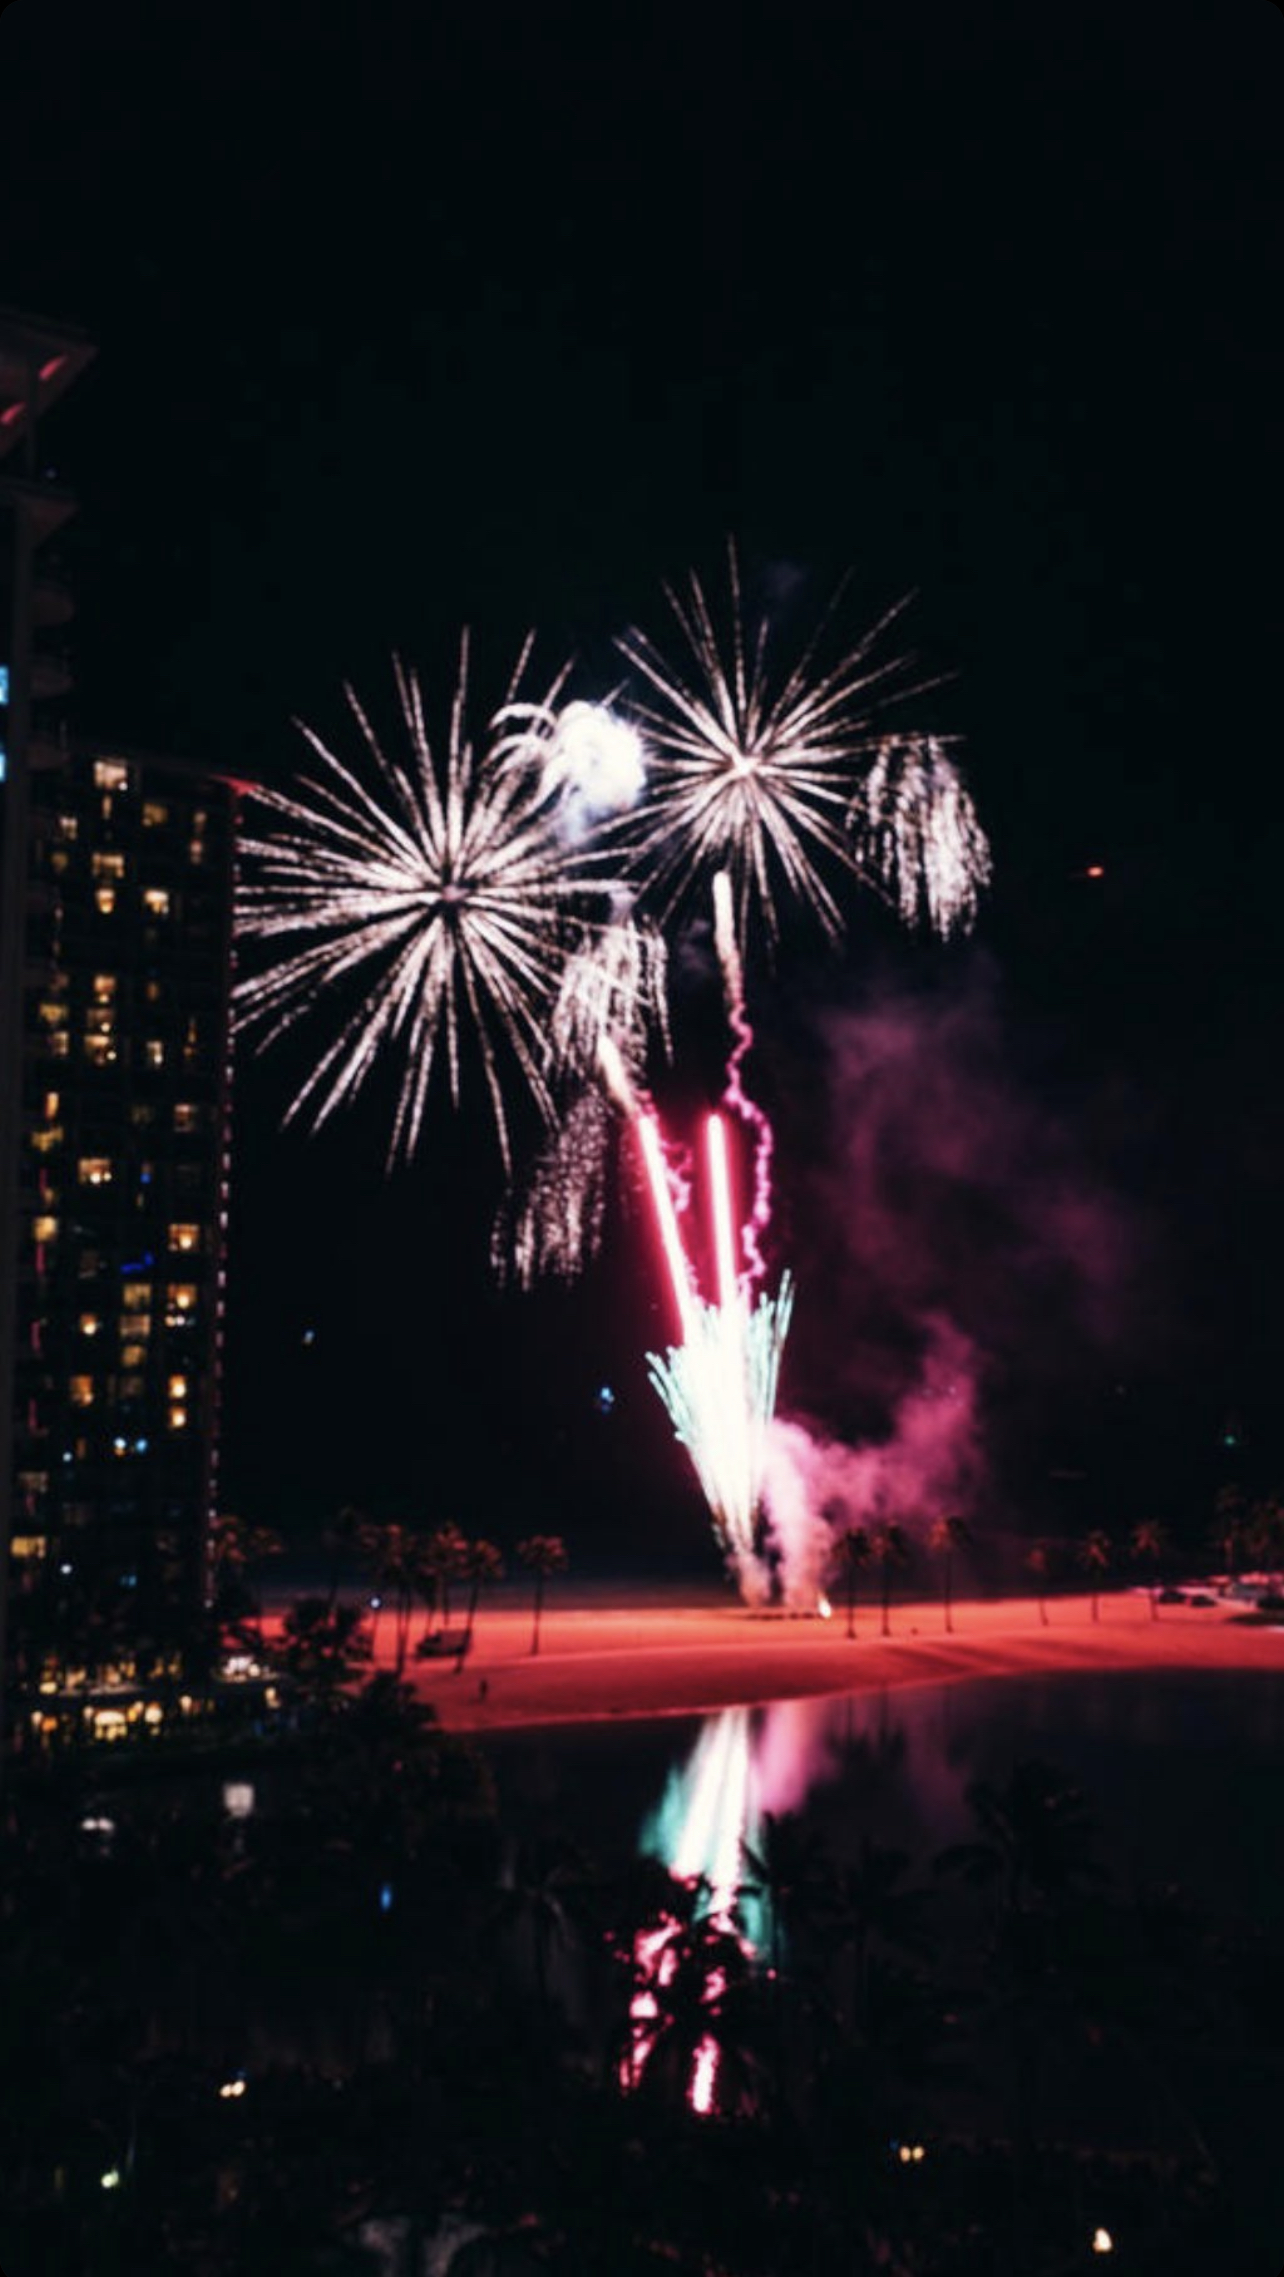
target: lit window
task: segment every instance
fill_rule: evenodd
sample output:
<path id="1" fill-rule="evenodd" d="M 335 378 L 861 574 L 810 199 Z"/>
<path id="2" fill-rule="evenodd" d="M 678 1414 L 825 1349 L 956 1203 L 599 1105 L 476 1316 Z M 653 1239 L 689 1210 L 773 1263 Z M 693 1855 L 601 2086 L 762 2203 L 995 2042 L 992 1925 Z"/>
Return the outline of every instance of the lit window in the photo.
<path id="1" fill-rule="evenodd" d="M 131 788 L 131 770 L 125 763 L 117 761 L 99 760 L 94 765 L 94 780 L 96 788 L 103 790 L 114 790 L 125 791 Z"/>
<path id="2" fill-rule="evenodd" d="M 152 978 L 145 983 L 145 999 L 150 1004 L 158 1004 L 162 997 L 162 987 L 159 980 Z"/>
<path id="3" fill-rule="evenodd" d="M 207 810 L 194 810 L 191 827 L 194 835 L 198 837 L 202 835 L 206 827 L 207 821 Z"/>
<path id="4" fill-rule="evenodd" d="M 156 801 L 146 801 L 143 806 L 142 817 L 144 827 L 163 827 L 168 823 L 169 815 L 168 807 L 164 803 Z"/>
<path id="5" fill-rule="evenodd" d="M 152 1105 L 145 1103 L 135 1103 L 131 1106 L 130 1115 L 131 1123 L 136 1128 L 144 1128 L 152 1124 L 155 1120 L 155 1109 Z"/>
<path id="6" fill-rule="evenodd" d="M 177 1103 L 173 1110 L 173 1124 L 176 1132 L 191 1133 L 199 1127 L 200 1110 L 195 1104 Z"/>
<path id="7" fill-rule="evenodd" d="M 137 1371 L 146 1365 L 146 1345 L 141 1342 L 122 1343 L 120 1354 L 121 1368 Z M 146 1316 L 139 1316 L 130 1321 L 129 1332 L 134 1337 L 145 1336 L 150 1330 L 150 1319 Z"/>
<path id="8" fill-rule="evenodd" d="M 148 887 L 143 890 L 142 900 L 144 908 L 149 915 L 156 917 L 168 916 L 170 909 L 170 894 L 166 889 L 157 887 Z"/>
<path id="9" fill-rule="evenodd" d="M 55 1215 L 39 1215 L 33 1219 L 33 1235 L 36 1242 L 49 1242 L 57 1238 L 59 1221 Z"/>
<path id="10" fill-rule="evenodd" d="M 95 891 L 95 903 L 98 913 L 108 915 L 114 913 L 116 905 L 116 896 L 114 888 L 106 886 L 98 886 Z"/>
<path id="11" fill-rule="evenodd" d="M 78 1322 L 79 1333 L 84 1336 L 91 1337 L 98 1335 L 101 1329 L 101 1319 L 96 1313 L 88 1312 L 81 1315 Z"/>
<path id="12" fill-rule="evenodd" d="M 49 868 L 54 876 L 61 876 L 65 874 L 69 866 L 69 857 L 65 849 L 56 848 L 49 854 Z"/>
<path id="13" fill-rule="evenodd" d="M 115 1064 L 117 1057 L 114 1030 L 103 1033 L 91 1033 L 86 1035 L 83 1047 L 85 1060 L 91 1065 L 99 1067 Z"/>
<path id="14" fill-rule="evenodd" d="M 205 862 L 206 849 L 201 839 L 195 837 L 189 842 L 188 853 L 189 864 L 194 867 L 200 866 Z"/>
<path id="15" fill-rule="evenodd" d="M 59 1112 L 60 1103 L 59 1094 L 55 1091 L 49 1091 L 45 1094 L 44 1105 L 44 1116 L 47 1121 L 55 1120 Z"/>
<path id="16" fill-rule="evenodd" d="M 47 998 L 40 1001 L 38 1007 L 38 1016 L 43 1026 L 52 1029 L 66 1026 L 69 1017 L 67 1004 L 56 998 Z"/>
<path id="17" fill-rule="evenodd" d="M 117 992 L 117 978 L 114 974 L 104 973 L 94 973 L 92 980 L 92 997 L 95 1004 L 100 1006 L 111 1005 L 115 1000 Z"/>
<path id="18" fill-rule="evenodd" d="M 75 841 L 78 835 L 78 818 L 70 813 L 58 813 L 55 826 L 59 837 L 67 842 Z"/>
<path id="19" fill-rule="evenodd" d="M 169 1426 L 171 1430 L 180 1431 L 186 1427 L 188 1418 L 186 1409 L 181 1406 L 171 1406 L 169 1413 Z"/>
<path id="20" fill-rule="evenodd" d="M 76 1374 L 69 1379 L 69 1392 L 71 1402 L 74 1406 L 84 1408 L 92 1405 L 94 1400 L 94 1380 L 91 1374 Z"/>
<path id="21" fill-rule="evenodd" d="M 144 1389 L 144 1379 L 142 1374 L 123 1374 L 118 1381 L 119 1396 L 122 1401 L 141 1399 Z"/>
<path id="22" fill-rule="evenodd" d="M 174 1251 L 189 1252 L 197 1250 L 200 1244 L 200 1226 L 189 1223 L 170 1224 L 168 1238 L 169 1248 Z"/>
<path id="23" fill-rule="evenodd" d="M 166 1318 L 167 1326 L 171 1327 L 187 1325 L 194 1315 L 198 1293 L 196 1287 L 190 1284 L 174 1284 L 169 1290 Z"/>
<path id="24" fill-rule="evenodd" d="M 65 1058 L 69 1056 L 69 1036 L 64 1029 L 49 1034 L 45 1041 L 45 1049 L 49 1057 Z"/>
<path id="25" fill-rule="evenodd" d="M 30 1135 L 30 1143 L 33 1150 L 41 1154 L 50 1154 L 63 1143 L 64 1133 L 61 1126 L 55 1126 L 34 1131 Z"/>
<path id="26" fill-rule="evenodd" d="M 164 1067 L 165 1057 L 165 1046 L 163 1040 L 152 1038 L 146 1041 L 144 1048 L 147 1067 L 158 1069 Z"/>
<path id="27" fill-rule="evenodd" d="M 92 858 L 92 870 L 95 878 L 121 880 L 126 876 L 126 857 L 121 851 L 99 849 L 94 852 Z"/>
<path id="28" fill-rule="evenodd" d="M 110 1158 L 100 1157 L 80 1158 L 78 1165 L 79 1183 L 97 1186 L 111 1183 L 113 1172 L 113 1166 Z"/>
<path id="29" fill-rule="evenodd" d="M 151 1282 L 131 1281 L 122 1291 L 121 1299 L 123 1312 L 130 1315 L 150 1312 L 152 1291 Z"/>
<path id="30" fill-rule="evenodd" d="M 181 1374 L 171 1374 L 168 1379 L 168 1396 L 171 1402 L 185 1402 L 188 1396 L 188 1378 Z"/>

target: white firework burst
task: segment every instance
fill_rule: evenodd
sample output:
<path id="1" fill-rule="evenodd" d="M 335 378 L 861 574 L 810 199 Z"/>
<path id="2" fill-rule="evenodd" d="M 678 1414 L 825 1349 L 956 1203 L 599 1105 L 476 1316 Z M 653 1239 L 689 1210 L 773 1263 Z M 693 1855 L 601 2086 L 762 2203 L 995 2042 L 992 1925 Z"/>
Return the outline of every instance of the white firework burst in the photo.
<path id="1" fill-rule="evenodd" d="M 443 759 L 430 747 L 419 680 L 396 661 L 395 676 L 409 752 L 389 757 L 353 689 L 344 690 L 364 746 L 363 764 L 349 764 L 302 726 L 320 770 L 289 793 L 256 792 L 276 827 L 243 843 L 246 881 L 237 898 L 241 939 L 269 958 L 237 985 L 237 1028 L 258 1030 L 262 1046 L 313 1012 L 340 1023 L 288 1108 L 287 1119 L 307 1110 L 316 1128 L 358 1091 L 384 1052 L 400 1055 L 402 1067 L 388 1160 L 409 1157 L 419 1144 L 434 1062 L 444 1054 L 452 1100 L 459 1101 L 464 1032 L 475 1039 L 506 1168 L 512 1165 L 502 1063 L 516 1066 L 542 1113 L 553 1114 L 545 1067 L 548 1026 L 569 951 L 596 905 L 619 900 L 602 873 L 603 856 L 567 848 L 558 828 L 555 803 L 535 775 L 503 766 L 493 745 L 476 748 L 467 726 L 468 642 L 465 634 Z M 507 692 L 511 705 L 529 659 L 528 641 Z M 543 706 L 554 713 L 565 673 L 548 689 Z"/>
<path id="2" fill-rule="evenodd" d="M 685 593 L 665 588 L 686 652 L 686 662 L 673 665 L 646 635 L 633 629 L 618 646 L 648 691 L 635 705 L 650 749 L 649 781 L 630 834 L 639 874 L 667 911 L 693 885 L 721 869 L 731 878 L 740 941 L 756 908 L 772 940 L 777 934 L 777 895 L 782 889 L 809 907 L 831 939 L 840 936 L 844 921 L 828 875 L 857 868 L 848 819 L 868 753 L 878 743 L 871 724 L 882 703 L 917 691 L 901 684 L 906 659 L 877 657 L 878 642 L 898 610 L 891 610 L 834 664 L 822 668 L 817 657 L 842 589 L 791 669 L 776 677 L 769 668 L 767 623 L 746 629 L 735 549 L 730 552 L 730 631 L 720 635 L 702 584 L 692 573 Z"/>
<path id="3" fill-rule="evenodd" d="M 852 811 L 860 865 L 887 891 L 907 925 L 925 919 L 943 939 L 971 927 L 977 914 L 979 894 L 991 877 L 990 849 L 970 796 L 944 745 L 935 738 L 889 737 L 881 744 Z"/>

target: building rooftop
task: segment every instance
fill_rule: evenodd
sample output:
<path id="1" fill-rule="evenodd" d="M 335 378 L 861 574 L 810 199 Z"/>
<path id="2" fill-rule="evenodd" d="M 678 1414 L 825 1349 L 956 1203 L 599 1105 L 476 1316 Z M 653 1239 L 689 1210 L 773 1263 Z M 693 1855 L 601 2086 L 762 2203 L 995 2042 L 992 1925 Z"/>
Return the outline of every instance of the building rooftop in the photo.
<path id="1" fill-rule="evenodd" d="M 41 417 L 90 365 L 97 351 L 81 331 L 0 306 L 0 459 L 10 453 L 26 430 L 29 387 L 34 376 L 36 418 Z"/>

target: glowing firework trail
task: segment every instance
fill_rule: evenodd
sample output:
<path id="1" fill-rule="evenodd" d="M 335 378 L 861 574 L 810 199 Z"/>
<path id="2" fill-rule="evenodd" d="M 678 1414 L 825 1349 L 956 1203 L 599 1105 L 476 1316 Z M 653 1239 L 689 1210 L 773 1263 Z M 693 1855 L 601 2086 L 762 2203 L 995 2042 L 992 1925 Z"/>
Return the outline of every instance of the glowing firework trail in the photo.
<path id="1" fill-rule="evenodd" d="M 775 1405 L 780 1357 L 792 1310 L 792 1285 L 786 1273 L 774 1298 L 762 1295 L 751 1309 L 749 1281 L 737 1275 L 734 1257 L 733 1218 L 723 1119 L 710 1117 L 707 1135 L 719 1292 L 717 1304 L 701 1299 L 683 1246 L 658 1124 L 648 1113 L 637 1121 L 642 1150 L 683 1341 L 663 1356 L 647 1355 L 650 1376 L 694 1465 L 721 1542 L 747 1599 L 755 1601 L 765 1596 L 767 1584 L 755 1547 L 755 1527 L 761 1495 L 768 1429 Z"/>
<path id="2" fill-rule="evenodd" d="M 742 1067 L 754 1039 L 745 1008 L 743 973 L 735 931 L 731 881 L 727 872 L 718 871 L 713 878 L 714 935 L 723 980 L 727 1012 L 734 1039 L 728 1063 L 724 1099 L 749 1131 L 753 1146 L 753 1185 L 750 1212 L 742 1233 L 750 1282 L 756 1287 L 764 1281 L 766 1268 L 758 1237 L 766 1231 L 771 1218 L 773 1135 L 768 1118 L 744 1089 Z"/>
<path id="3" fill-rule="evenodd" d="M 354 692 L 345 691 L 366 750 L 368 780 L 302 728 L 322 772 L 291 795 L 259 791 L 254 795 L 279 820 L 277 834 L 244 844 L 250 880 L 238 900 L 241 935 L 276 952 L 282 942 L 297 944 L 238 986 L 238 1027 L 262 1026 L 267 1044 L 315 1008 L 319 997 L 344 987 L 360 994 L 292 1102 L 287 1119 L 310 1105 L 316 1127 L 361 1088 L 384 1050 L 399 1049 L 404 1061 L 389 1156 L 411 1155 L 419 1141 L 434 1058 L 444 1049 L 453 1101 L 459 1098 L 462 1031 L 467 1027 L 477 1044 L 504 1161 L 511 1157 L 500 1071 L 501 1042 L 546 1116 L 553 1110 L 543 1064 L 549 1014 L 565 959 L 568 929 L 582 924 L 596 899 L 610 893 L 597 858 L 566 847 L 552 794 L 532 776 L 497 763 L 494 751 L 478 756 L 466 727 L 467 641 L 465 636 L 443 767 L 429 745 L 419 681 L 396 662 L 396 681 L 410 759 L 389 759 Z M 552 716 L 564 675 L 558 675 L 542 707 Z M 530 653 L 527 643 L 508 693 L 511 702 Z"/>

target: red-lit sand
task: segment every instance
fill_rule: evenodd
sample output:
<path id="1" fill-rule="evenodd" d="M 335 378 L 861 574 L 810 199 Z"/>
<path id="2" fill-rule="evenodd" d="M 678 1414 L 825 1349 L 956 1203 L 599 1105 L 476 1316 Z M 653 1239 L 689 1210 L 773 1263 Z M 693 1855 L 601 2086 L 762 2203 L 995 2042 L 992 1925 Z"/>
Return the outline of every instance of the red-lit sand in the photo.
<path id="1" fill-rule="evenodd" d="M 530 1655 L 530 1611 L 482 1607 L 471 1654 L 458 1676 L 452 1664 L 409 1663 L 406 1673 L 450 1729 L 475 1730 L 678 1713 L 769 1700 L 932 1682 L 1062 1671 L 1170 1667 L 1284 1670 L 1284 1631 L 1235 1623 L 1231 1607 L 1164 1607 L 1154 1620 L 1143 1595 L 1105 1596 L 1095 1624 L 1088 1598 L 1053 1600 L 1044 1627 L 1034 1600 L 957 1604 L 953 1634 L 944 1634 L 940 1603 L 894 1607 L 890 1639 L 880 1637 L 878 1609 L 859 1611 L 855 1641 L 847 1639 L 841 1608 L 830 1621 L 753 1616 L 738 1607 L 626 1604 L 617 1608 L 559 1609 L 555 1596 L 544 1617 L 539 1657 Z M 392 1664 L 392 1622 L 385 1617 L 379 1641 L 379 1665 Z"/>

